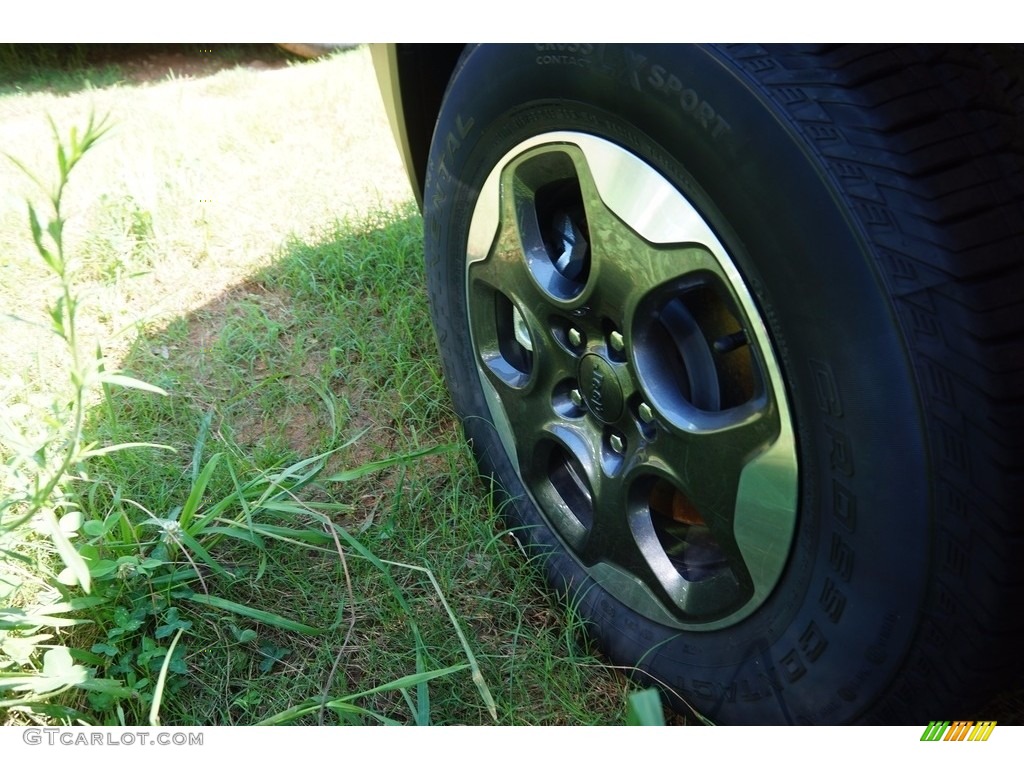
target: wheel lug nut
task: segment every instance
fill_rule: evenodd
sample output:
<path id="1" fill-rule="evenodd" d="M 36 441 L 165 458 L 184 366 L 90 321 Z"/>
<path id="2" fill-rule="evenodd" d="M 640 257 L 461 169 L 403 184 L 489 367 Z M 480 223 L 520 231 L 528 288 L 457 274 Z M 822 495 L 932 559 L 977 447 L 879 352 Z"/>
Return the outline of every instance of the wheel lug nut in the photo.
<path id="1" fill-rule="evenodd" d="M 626 448 L 626 444 L 624 438 L 617 434 L 612 434 L 609 439 L 610 446 L 615 453 L 619 454 L 623 454 Z"/>
<path id="2" fill-rule="evenodd" d="M 638 407 L 638 413 L 641 420 L 646 424 L 650 424 L 654 419 L 654 412 L 648 404 L 642 402 Z"/>
<path id="3" fill-rule="evenodd" d="M 622 352 L 625 346 L 624 339 L 621 333 L 617 331 L 613 331 L 610 335 L 609 339 L 611 348 L 617 352 Z"/>
<path id="4" fill-rule="evenodd" d="M 584 404 L 584 401 L 581 392 L 575 388 L 570 391 L 569 396 L 572 403 L 576 406 L 582 408 Z"/>
<path id="5" fill-rule="evenodd" d="M 567 336 L 570 343 L 573 347 L 578 347 L 582 345 L 583 337 L 580 331 L 575 328 L 570 328 L 568 331 Z"/>

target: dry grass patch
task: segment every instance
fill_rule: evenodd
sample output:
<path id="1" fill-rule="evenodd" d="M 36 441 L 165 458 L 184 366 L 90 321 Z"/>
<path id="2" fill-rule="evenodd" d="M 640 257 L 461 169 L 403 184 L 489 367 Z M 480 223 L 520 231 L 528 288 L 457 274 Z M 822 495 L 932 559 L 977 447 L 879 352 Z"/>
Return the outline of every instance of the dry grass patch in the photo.
<path id="1" fill-rule="evenodd" d="M 66 208 L 71 249 L 77 255 L 89 308 L 83 329 L 89 338 L 104 340 L 114 353 L 127 347 L 135 327 L 153 329 L 214 299 L 269 262 L 288 238 L 309 238 L 329 223 L 407 201 L 411 195 L 384 117 L 367 51 L 357 49 L 326 60 L 269 70 L 242 66 L 207 76 L 122 85 L 64 96 L 38 92 L 0 97 L 0 146 L 31 168 L 52 168 L 52 141 L 47 115 L 59 126 L 78 124 L 90 113 L 109 114 L 115 129 L 80 167 L 70 188 Z M 0 300 L 6 312 L 46 327 L 41 301 L 52 289 L 27 236 L 24 198 L 38 196 L 31 183 L 10 163 L 0 161 Z M 29 379 L 46 382 L 60 362 L 49 332 L 29 324 L 4 322 L 5 343 L 0 351 L 0 397 L 6 400 Z"/>

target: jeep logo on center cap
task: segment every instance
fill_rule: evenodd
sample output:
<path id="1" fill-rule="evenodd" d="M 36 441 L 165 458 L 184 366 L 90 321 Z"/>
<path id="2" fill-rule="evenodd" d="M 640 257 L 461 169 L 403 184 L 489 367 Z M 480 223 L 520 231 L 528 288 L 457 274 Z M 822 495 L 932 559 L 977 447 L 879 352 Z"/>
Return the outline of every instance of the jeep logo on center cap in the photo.
<path id="1" fill-rule="evenodd" d="M 622 391 L 612 366 L 602 356 L 592 353 L 584 356 L 579 365 L 578 373 L 580 389 L 589 411 L 602 422 L 610 424 L 618 420 L 622 413 L 624 401 Z"/>

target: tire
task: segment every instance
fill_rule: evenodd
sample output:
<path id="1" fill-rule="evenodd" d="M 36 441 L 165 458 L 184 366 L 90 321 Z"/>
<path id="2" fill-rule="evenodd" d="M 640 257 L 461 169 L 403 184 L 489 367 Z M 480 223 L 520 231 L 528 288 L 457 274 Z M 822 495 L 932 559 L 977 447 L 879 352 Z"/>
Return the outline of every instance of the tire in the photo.
<path id="1" fill-rule="evenodd" d="M 1021 395 L 1024 378 L 1024 208 L 1019 85 L 980 50 L 898 47 L 493 46 L 467 49 L 448 86 L 431 149 L 425 193 L 425 241 L 431 309 L 451 396 L 482 469 L 504 489 L 506 523 L 584 618 L 611 660 L 662 686 L 671 705 L 721 723 L 914 723 L 987 714 L 984 703 L 1019 674 L 1024 446 Z"/>

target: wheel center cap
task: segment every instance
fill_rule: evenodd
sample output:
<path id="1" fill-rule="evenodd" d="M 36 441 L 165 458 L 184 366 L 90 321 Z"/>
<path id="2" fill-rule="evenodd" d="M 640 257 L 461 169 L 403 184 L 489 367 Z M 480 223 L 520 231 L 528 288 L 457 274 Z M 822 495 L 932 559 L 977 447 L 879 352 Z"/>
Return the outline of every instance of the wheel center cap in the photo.
<path id="1" fill-rule="evenodd" d="M 590 412 L 602 422 L 610 424 L 618 420 L 623 410 L 624 398 L 621 386 L 611 365 L 598 354 L 591 353 L 584 356 L 580 362 L 578 372 L 581 393 Z"/>

